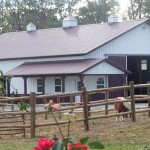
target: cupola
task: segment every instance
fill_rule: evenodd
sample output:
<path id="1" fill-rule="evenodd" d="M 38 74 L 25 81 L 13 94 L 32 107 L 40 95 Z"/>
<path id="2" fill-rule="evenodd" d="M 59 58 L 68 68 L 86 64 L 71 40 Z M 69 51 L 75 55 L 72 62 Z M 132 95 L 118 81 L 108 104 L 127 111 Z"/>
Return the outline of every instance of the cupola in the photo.
<path id="1" fill-rule="evenodd" d="M 71 15 L 69 14 L 68 16 L 63 19 L 63 28 L 68 28 L 77 27 L 77 19 L 76 19 Z"/>
<path id="2" fill-rule="evenodd" d="M 108 24 L 113 24 L 118 22 L 118 16 L 113 14 L 109 16 L 108 19 Z"/>
<path id="3" fill-rule="evenodd" d="M 31 21 L 26 27 L 26 31 L 28 32 L 32 32 L 36 31 L 36 27 Z"/>

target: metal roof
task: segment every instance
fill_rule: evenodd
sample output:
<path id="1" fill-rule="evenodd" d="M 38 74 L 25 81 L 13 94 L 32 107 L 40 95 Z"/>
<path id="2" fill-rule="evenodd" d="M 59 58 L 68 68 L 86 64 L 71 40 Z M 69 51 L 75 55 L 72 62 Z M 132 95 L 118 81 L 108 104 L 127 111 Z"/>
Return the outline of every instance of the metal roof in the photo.
<path id="1" fill-rule="evenodd" d="M 102 24 L 96 24 L 84 25 L 71 28 L 54 28 L 38 30 L 34 32 L 29 33 L 25 31 L 7 33 L 0 35 L 0 60 L 3 59 L 16 59 L 25 58 L 48 57 L 60 56 L 73 55 L 82 55 L 88 53 L 96 48 L 101 46 L 118 37 L 145 22 L 149 20 L 147 19 L 143 19 L 145 20 L 127 21 L 121 22 L 109 25 L 108 23 Z"/>
<path id="2" fill-rule="evenodd" d="M 17 67 L 11 70 L 4 74 L 4 76 L 12 75 L 13 76 L 28 76 L 45 75 L 52 75 L 73 74 L 81 74 L 89 69 L 90 69 L 98 64 L 99 64 L 105 61 L 106 62 L 114 66 L 120 70 L 121 70 L 126 73 L 130 73 L 128 71 L 123 68 L 122 68 L 117 65 L 115 65 L 107 59 L 106 58 L 104 59 L 90 59 L 78 60 L 60 61 L 42 62 L 28 62 L 24 63 Z"/>

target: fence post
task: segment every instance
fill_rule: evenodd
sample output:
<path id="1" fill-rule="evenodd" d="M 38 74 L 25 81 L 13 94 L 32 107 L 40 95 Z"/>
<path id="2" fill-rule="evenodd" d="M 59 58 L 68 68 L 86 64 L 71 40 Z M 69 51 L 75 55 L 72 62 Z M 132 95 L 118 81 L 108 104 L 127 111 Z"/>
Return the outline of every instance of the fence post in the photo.
<path id="1" fill-rule="evenodd" d="M 83 106 L 84 120 L 85 118 L 84 122 L 84 126 L 86 131 L 90 130 L 89 129 L 88 115 L 88 109 L 87 105 L 88 101 L 88 95 L 86 89 L 86 87 L 82 87 L 81 89 L 83 93 L 82 96 L 83 100 L 82 98 L 83 102 Z"/>
<path id="2" fill-rule="evenodd" d="M 105 102 L 108 102 L 108 93 L 109 95 L 108 91 L 105 91 Z M 105 115 L 108 115 L 108 104 L 106 104 L 105 107 Z"/>
<path id="3" fill-rule="evenodd" d="M 147 90 L 148 97 L 150 97 L 150 85 L 149 87 L 148 85 Z M 150 108 L 150 98 L 148 101 L 148 108 Z M 148 111 L 148 116 L 150 119 L 150 111 Z M 149 81 L 146 83 L 150 84 L 150 81 Z"/>
<path id="4" fill-rule="evenodd" d="M 30 98 L 31 112 L 31 125 L 30 129 L 31 131 L 30 130 L 31 134 L 31 138 L 35 138 L 35 106 L 36 100 L 36 96 L 35 92 L 31 92 L 30 94 Z"/>
<path id="5" fill-rule="evenodd" d="M 14 101 L 11 101 L 11 108 L 13 112 L 14 110 Z"/>
<path id="6" fill-rule="evenodd" d="M 23 125 L 25 125 L 25 114 L 22 114 Z M 25 126 L 23 129 L 23 136 L 25 139 Z"/>
<path id="7" fill-rule="evenodd" d="M 73 102 L 74 104 L 73 100 L 73 96 L 71 94 L 70 99 L 70 103 L 72 107 L 74 105 Z M 71 109 L 71 111 L 72 113 L 74 109 Z"/>
<path id="8" fill-rule="evenodd" d="M 88 109 L 88 117 L 92 116 L 91 115 L 90 110 L 91 112 L 91 107 L 86 108 Z M 91 103 L 91 93 L 90 95 L 89 93 L 88 98 L 87 105 L 90 101 Z"/>
<path id="9" fill-rule="evenodd" d="M 130 83 L 130 91 L 131 101 L 132 99 L 131 103 L 132 117 L 132 122 L 135 122 L 136 121 L 135 112 L 135 103 L 134 90 L 134 82 L 132 81 L 130 81 L 129 85 Z"/>
<path id="10" fill-rule="evenodd" d="M 60 98 L 61 97 L 57 96 L 57 103 L 60 103 Z"/>
<path id="11" fill-rule="evenodd" d="M 127 98 L 128 96 L 128 89 L 124 89 L 124 98 Z M 123 85 L 126 86 L 126 84 Z"/>

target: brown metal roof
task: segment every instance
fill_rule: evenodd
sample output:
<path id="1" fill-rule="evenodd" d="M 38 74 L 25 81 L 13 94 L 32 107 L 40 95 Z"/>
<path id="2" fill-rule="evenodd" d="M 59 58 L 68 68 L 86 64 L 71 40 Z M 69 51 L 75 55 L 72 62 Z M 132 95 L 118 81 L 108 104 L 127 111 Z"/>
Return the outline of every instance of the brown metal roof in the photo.
<path id="1" fill-rule="evenodd" d="M 104 44 L 129 31 L 130 30 L 147 21 L 147 19 L 143 19 L 145 20 L 127 21 L 117 23 L 110 25 L 106 23 L 107 24 L 99 24 L 85 25 L 72 28 L 65 29 L 61 28 L 55 28 L 39 30 L 32 32 L 29 33 L 25 31 L 7 33 L 0 35 L 0 59 L 8 59 L 23 58 L 46 57 L 58 56 L 67 55 L 79 55 L 87 53 Z"/>
<path id="2" fill-rule="evenodd" d="M 84 72 L 98 64 L 105 61 L 106 62 L 113 65 L 114 66 L 120 70 L 121 70 L 126 73 L 130 73 L 128 71 L 123 68 L 119 67 L 118 66 L 113 64 L 113 63 L 106 59 L 88 59 L 84 60 L 76 60 L 62 61 L 44 62 L 28 62 L 24 63 L 21 65 L 11 70 L 4 74 L 4 76 L 12 75 L 15 76 L 29 76 L 46 75 L 54 75 L 71 74 L 80 74 Z"/>
<path id="3" fill-rule="evenodd" d="M 130 21 L 126 21 L 109 25 L 110 24 L 100 24 L 84 25 L 72 28 L 65 29 L 61 28 L 54 28 L 38 30 L 35 32 L 28 33 L 27 31 L 17 32 L 7 33 L 0 35 L 0 59 L 8 59 L 25 58 L 44 57 L 48 57 L 68 55 L 81 55 L 89 52 L 100 46 L 101 46 L 134 28 L 147 21 L 147 19 L 143 19 L 145 20 Z"/>

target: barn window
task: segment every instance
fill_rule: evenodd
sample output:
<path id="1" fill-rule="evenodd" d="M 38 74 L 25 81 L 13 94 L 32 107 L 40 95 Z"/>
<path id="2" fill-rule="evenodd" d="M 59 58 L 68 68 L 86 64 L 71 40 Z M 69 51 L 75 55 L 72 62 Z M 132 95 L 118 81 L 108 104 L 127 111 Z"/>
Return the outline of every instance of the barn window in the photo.
<path id="1" fill-rule="evenodd" d="M 42 79 L 37 79 L 37 92 L 42 92 Z"/>
<path id="2" fill-rule="evenodd" d="M 62 85 L 61 84 L 61 79 L 57 78 L 56 80 L 55 78 L 55 92 L 61 92 Z"/>
<path id="3" fill-rule="evenodd" d="M 141 60 L 141 70 L 147 70 L 147 60 Z"/>
<path id="4" fill-rule="evenodd" d="M 104 77 L 99 77 L 97 80 L 97 89 L 102 88 L 106 87 L 105 86 Z"/>

